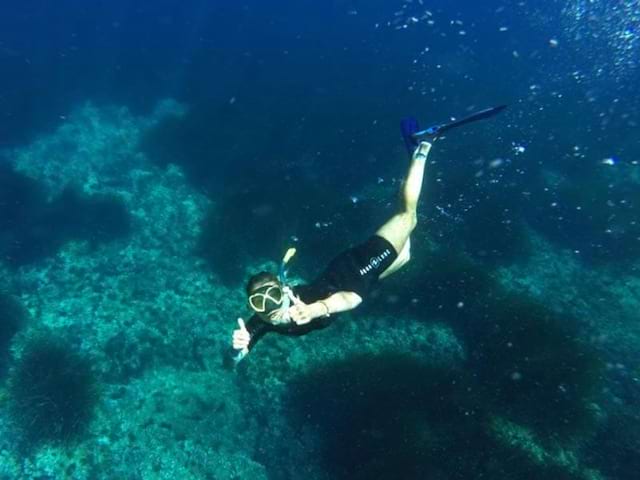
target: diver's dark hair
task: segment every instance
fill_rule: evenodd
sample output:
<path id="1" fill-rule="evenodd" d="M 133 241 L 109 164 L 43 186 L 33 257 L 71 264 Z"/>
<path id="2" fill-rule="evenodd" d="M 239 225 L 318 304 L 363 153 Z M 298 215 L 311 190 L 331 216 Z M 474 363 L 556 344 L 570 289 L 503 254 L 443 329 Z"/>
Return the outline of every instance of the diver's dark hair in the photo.
<path id="1" fill-rule="evenodd" d="M 263 271 L 256 274 L 251 277 L 248 282 L 246 287 L 246 291 L 247 295 L 251 295 L 252 293 L 263 285 L 270 282 L 279 282 L 278 277 L 270 272 Z"/>

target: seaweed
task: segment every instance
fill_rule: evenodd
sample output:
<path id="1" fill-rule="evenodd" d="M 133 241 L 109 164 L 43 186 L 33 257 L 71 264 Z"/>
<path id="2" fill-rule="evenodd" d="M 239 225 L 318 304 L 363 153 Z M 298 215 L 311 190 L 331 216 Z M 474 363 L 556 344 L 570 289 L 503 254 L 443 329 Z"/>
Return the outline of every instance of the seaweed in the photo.
<path id="1" fill-rule="evenodd" d="M 89 360 L 77 354 L 62 340 L 53 336 L 38 335 L 26 343 L 21 357 L 12 368 L 9 379 L 8 394 L 11 416 L 27 445 L 37 445 L 44 442 L 68 443 L 82 435 L 93 416 L 98 397 L 98 384 Z"/>

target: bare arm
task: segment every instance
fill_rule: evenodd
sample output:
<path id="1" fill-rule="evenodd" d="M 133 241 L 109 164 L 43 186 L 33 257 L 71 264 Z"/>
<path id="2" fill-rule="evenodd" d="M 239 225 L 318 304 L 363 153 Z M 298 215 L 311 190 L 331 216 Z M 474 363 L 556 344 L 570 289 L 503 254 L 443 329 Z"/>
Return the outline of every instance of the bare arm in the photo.
<path id="1" fill-rule="evenodd" d="M 362 298 L 357 293 L 346 291 L 341 291 L 333 294 L 325 299 L 309 304 L 305 304 L 300 300 L 296 300 L 295 305 L 290 308 L 289 313 L 293 321 L 298 324 L 303 324 L 308 323 L 316 318 L 329 316 L 334 314 L 351 310 L 355 308 L 362 302 Z"/>
<path id="2" fill-rule="evenodd" d="M 313 303 L 312 306 L 319 305 L 320 316 L 343 312 L 351 310 L 359 306 L 363 299 L 357 293 L 346 291 L 341 291 L 333 294 L 329 297 L 323 300 Z M 313 307 L 317 309 L 319 307 Z"/>

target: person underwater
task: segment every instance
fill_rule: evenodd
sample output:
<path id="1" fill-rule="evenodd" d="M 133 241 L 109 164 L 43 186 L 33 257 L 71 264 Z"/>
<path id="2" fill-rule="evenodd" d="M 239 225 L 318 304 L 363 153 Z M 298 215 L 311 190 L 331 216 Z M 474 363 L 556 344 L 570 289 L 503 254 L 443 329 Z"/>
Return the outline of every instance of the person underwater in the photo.
<path id="1" fill-rule="evenodd" d="M 453 128 L 496 115 L 507 107 L 503 105 L 476 112 L 461 119 L 420 130 L 417 120 L 411 117 L 401 120 L 401 132 L 411 160 L 401 190 L 399 210 L 371 236 L 362 243 L 346 250 L 336 256 L 319 276 L 309 284 L 290 286 L 286 278 L 287 264 L 295 254 L 295 249 L 289 249 L 282 260 L 279 274 L 264 271 L 252 276 L 249 280 L 246 289 L 248 304 L 254 315 L 246 322 L 240 317 L 232 336 L 233 358 L 236 363 L 243 359 L 266 333 L 273 332 L 284 335 L 299 336 L 329 326 L 338 314 L 355 309 L 367 298 L 380 281 L 394 274 L 409 262 L 411 255 L 411 236 L 418 222 L 417 208 L 422 189 L 426 163 L 433 143 L 439 136 Z"/>

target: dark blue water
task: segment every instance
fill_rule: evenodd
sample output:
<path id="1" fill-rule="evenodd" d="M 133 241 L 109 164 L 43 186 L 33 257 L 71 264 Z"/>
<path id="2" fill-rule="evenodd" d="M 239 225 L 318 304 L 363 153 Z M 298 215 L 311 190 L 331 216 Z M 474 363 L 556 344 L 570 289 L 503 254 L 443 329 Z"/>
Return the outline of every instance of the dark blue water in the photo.
<path id="1" fill-rule="evenodd" d="M 503 478 L 632 479 L 640 466 L 639 378 L 640 228 L 640 95 L 640 3 L 636 0 L 503 1 L 349 0 L 50 2 L 28 0 L 3 7 L 0 24 L 0 478 L 107 478 L 432 479 Z M 330 328 L 297 339 L 269 335 L 234 372 L 222 368 L 237 316 L 248 316 L 243 286 L 250 274 L 274 265 L 289 245 L 298 247 L 293 276 L 311 280 L 338 252 L 365 239 L 397 211 L 397 194 L 409 164 L 399 127 L 401 117 L 415 116 L 425 128 L 501 103 L 509 107 L 496 117 L 454 129 L 434 142 L 427 166 L 409 266 L 381 284 L 359 309 L 340 317 Z"/>

